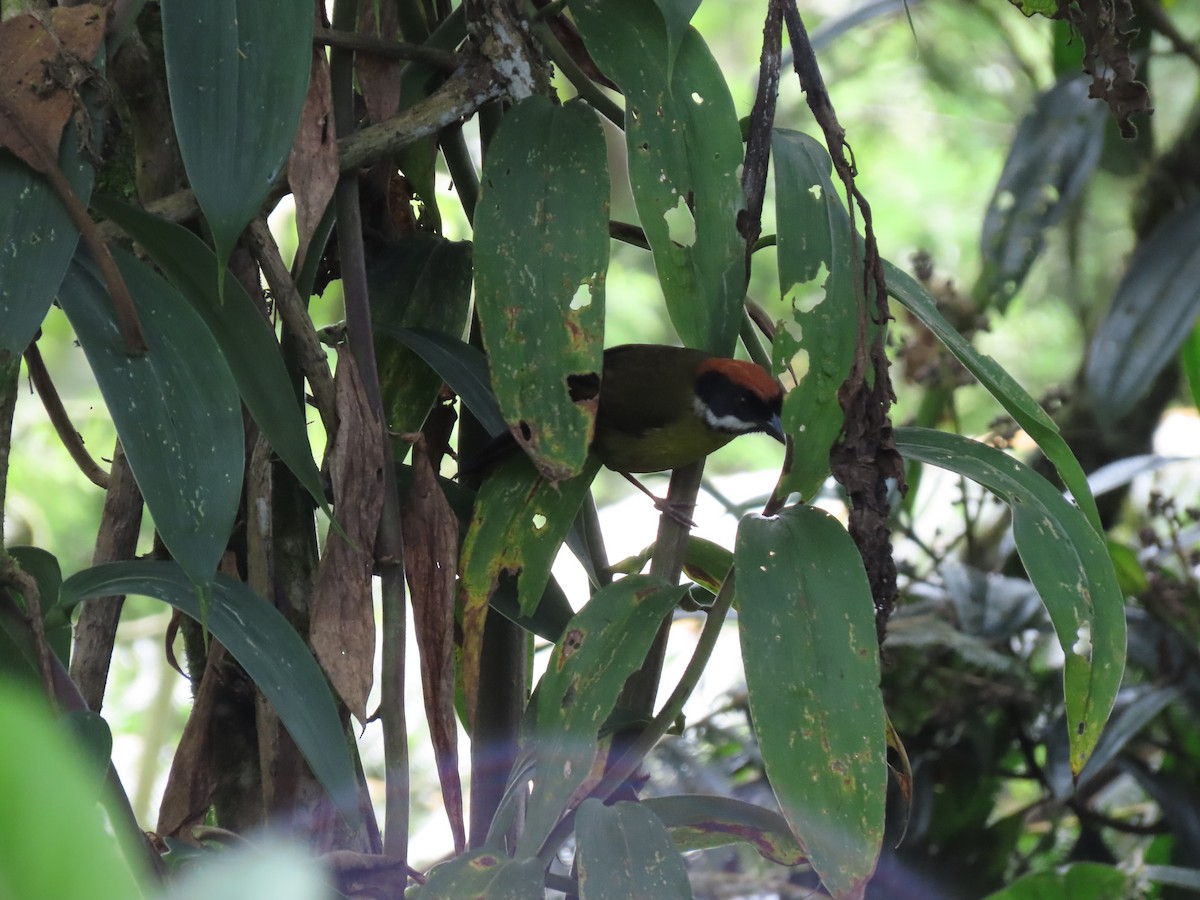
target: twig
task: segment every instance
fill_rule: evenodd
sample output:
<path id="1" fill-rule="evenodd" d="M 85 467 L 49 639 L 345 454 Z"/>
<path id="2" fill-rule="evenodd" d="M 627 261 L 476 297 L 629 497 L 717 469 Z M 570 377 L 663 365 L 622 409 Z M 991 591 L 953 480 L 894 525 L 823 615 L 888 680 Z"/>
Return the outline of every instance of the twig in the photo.
<path id="1" fill-rule="evenodd" d="M 750 273 L 751 257 L 761 233 L 761 222 L 771 146 L 771 137 L 779 88 L 783 17 L 782 0 L 769 0 L 764 30 L 757 93 L 749 121 L 749 129 L 743 174 L 743 188 L 747 202 L 746 209 L 738 216 L 738 229 L 746 243 L 746 274 L 748 283 Z"/>
<path id="2" fill-rule="evenodd" d="M 1162 34 L 1171 44 L 1174 50 L 1187 58 L 1200 68 L 1200 51 L 1195 44 L 1188 41 L 1178 29 L 1157 0 L 1141 0 L 1140 9 L 1149 19 L 1155 30 Z"/>
<path id="3" fill-rule="evenodd" d="M 315 28 L 313 38 L 315 44 L 388 58 L 418 62 L 445 71 L 455 71 L 462 63 L 462 58 L 453 52 L 418 44 L 394 41 L 362 34 L 323 28 Z"/>
<path id="4" fill-rule="evenodd" d="M 41 400 L 50 420 L 65 448 L 82 473 L 95 485 L 105 490 L 109 489 L 110 477 L 90 456 L 79 433 L 73 426 L 47 370 L 35 341 L 29 345 L 24 354 L 29 376 Z"/>
<path id="5" fill-rule="evenodd" d="M 367 395 L 380 424 L 378 438 L 384 446 L 383 486 L 384 502 L 375 544 L 376 566 L 380 576 L 383 638 L 381 666 L 381 710 L 386 774 L 384 853 L 407 866 L 410 813 L 408 800 L 410 781 L 404 686 L 406 619 L 401 512 L 375 354 L 366 274 L 358 180 L 350 173 L 356 170 L 342 154 L 339 141 L 340 170 L 343 174 L 335 193 L 338 244 L 343 281 L 348 339 Z M 335 48 L 331 58 L 331 76 L 336 134 L 351 135 L 355 127 L 353 57 L 349 51 Z M 358 0 L 337 0 L 332 21 L 343 31 L 354 31 Z M 468 79 L 457 72 L 435 96 L 448 92 L 456 81 L 466 103 Z M 451 122 L 443 122 L 426 133 L 433 133 Z M 358 133 L 358 138 L 374 130 L 370 128 Z M 423 104 L 408 109 L 410 114 Z"/>
<path id="6" fill-rule="evenodd" d="M 275 299 L 276 309 L 298 342 L 300 366 L 309 383 L 316 406 L 328 435 L 336 434 L 338 420 L 333 381 L 325 354 L 298 290 L 282 260 L 278 246 L 264 218 L 258 217 L 251 221 L 247 234 L 249 246 L 264 274 Z"/>

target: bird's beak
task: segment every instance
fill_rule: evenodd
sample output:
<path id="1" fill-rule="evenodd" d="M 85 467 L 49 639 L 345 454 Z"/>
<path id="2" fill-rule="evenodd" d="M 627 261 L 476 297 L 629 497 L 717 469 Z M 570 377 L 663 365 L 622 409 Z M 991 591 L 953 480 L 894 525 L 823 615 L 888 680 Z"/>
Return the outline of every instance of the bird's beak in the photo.
<path id="1" fill-rule="evenodd" d="M 786 444 L 786 436 L 782 424 L 780 415 L 776 414 L 771 419 L 764 428 L 764 431 L 769 434 L 781 443 Z"/>

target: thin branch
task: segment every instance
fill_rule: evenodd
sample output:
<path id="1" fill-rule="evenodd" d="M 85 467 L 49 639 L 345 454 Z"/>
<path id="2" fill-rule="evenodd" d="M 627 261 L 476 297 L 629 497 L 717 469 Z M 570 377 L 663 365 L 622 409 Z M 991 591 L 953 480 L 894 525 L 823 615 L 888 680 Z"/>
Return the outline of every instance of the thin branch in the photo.
<path id="1" fill-rule="evenodd" d="M 1154 29 L 1164 36 L 1170 43 L 1175 51 L 1182 54 L 1200 68 L 1200 49 L 1194 44 L 1186 39 L 1168 15 L 1158 0 L 1142 0 L 1140 8 L 1150 21 Z"/>
<path id="2" fill-rule="evenodd" d="M 247 234 L 249 246 L 264 274 L 275 300 L 276 309 L 298 342 L 300 366 L 311 387 L 314 401 L 328 435 L 336 434 L 338 420 L 333 380 L 323 348 L 317 336 L 304 302 L 283 261 L 277 244 L 264 218 L 258 216 L 250 224 Z"/>
<path id="3" fill-rule="evenodd" d="M 384 854 L 407 866 L 410 813 L 408 800 L 410 780 L 404 685 L 406 618 L 401 512 L 375 354 L 365 263 L 358 179 L 352 174 L 358 168 L 345 158 L 339 141 L 340 170 L 343 174 L 335 193 L 338 244 L 343 282 L 348 340 L 367 395 L 380 424 L 378 437 L 384 448 L 383 484 L 384 502 L 375 544 L 375 562 L 381 581 L 383 643 L 381 665 L 381 715 L 386 765 Z M 330 57 L 335 126 L 338 135 L 352 136 L 355 126 L 353 55 L 346 49 L 335 49 Z M 333 21 L 343 31 L 353 31 L 357 13 L 357 0 L 336 0 Z M 462 73 L 454 74 L 434 97 L 447 94 L 456 82 L 464 102 L 477 102 L 476 92 Z M 358 139 L 371 132 L 381 139 L 385 133 L 377 131 L 388 123 L 357 133 Z M 451 123 L 446 120 L 426 133 L 431 134 Z M 429 113 L 425 121 L 437 120 L 439 114 Z M 422 103 L 407 110 L 412 114 Z"/>
<path id="4" fill-rule="evenodd" d="M 771 137 L 779 88 L 783 19 L 782 0 L 769 0 L 764 28 L 758 87 L 754 104 L 749 120 L 749 128 L 743 174 L 743 188 L 747 201 L 746 209 L 738 216 L 738 229 L 746 243 L 746 275 L 749 282 L 751 258 L 761 232 L 761 223 L 771 146 Z"/>
<path id="5" fill-rule="evenodd" d="M 105 490 L 109 489 L 110 475 L 91 458 L 78 431 L 74 427 L 51 379 L 36 343 L 30 343 L 24 354 L 29 375 L 55 430 L 67 451 L 80 470 L 93 484 Z"/>
<path id="6" fill-rule="evenodd" d="M 453 52 L 418 44 L 394 41 L 367 35 L 322 28 L 314 28 L 313 44 L 332 47 L 392 59 L 418 62 L 440 70 L 452 72 L 462 64 L 463 59 Z"/>

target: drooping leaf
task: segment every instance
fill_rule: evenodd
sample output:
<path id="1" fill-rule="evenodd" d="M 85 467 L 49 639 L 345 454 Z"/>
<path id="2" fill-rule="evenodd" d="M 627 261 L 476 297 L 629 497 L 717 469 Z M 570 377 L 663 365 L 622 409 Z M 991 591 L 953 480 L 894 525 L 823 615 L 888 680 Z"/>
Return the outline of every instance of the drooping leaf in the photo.
<path id="1" fill-rule="evenodd" d="M 648 798 L 642 801 L 668 829 L 675 845 L 683 852 L 722 846 L 737 842 L 749 843 L 763 858 L 783 865 L 794 866 L 804 862 L 805 857 L 785 818 L 775 811 L 730 797 L 693 795 L 674 795 Z"/>
<path id="2" fill-rule="evenodd" d="M 469 711 L 473 714 L 484 625 L 490 601 L 505 573 L 516 579 L 519 613 L 532 617 L 549 581 L 551 565 L 599 467 L 599 461 L 590 456 L 584 472 L 556 486 L 538 474 L 523 454 L 518 453 L 498 464 L 484 481 L 478 493 L 472 520 L 461 553 L 459 590 L 462 600 L 463 676 Z"/>
<path id="3" fill-rule="evenodd" d="M 459 775 L 455 678 L 455 633 L 454 606 L 458 553 L 458 521 L 434 473 L 423 439 L 414 444 L 411 487 L 405 492 L 402 518 L 405 566 L 420 662 L 422 694 L 437 764 L 443 799 L 458 853 L 466 846 L 461 780 Z"/>
<path id="4" fill-rule="evenodd" d="M 663 618 L 674 608 L 685 590 L 648 576 L 632 575 L 599 590 L 568 625 L 538 686 L 536 730 L 530 748 L 536 760 L 537 774 L 527 810 L 525 828 L 518 842 L 517 857 L 536 854 L 563 813 L 600 778 L 608 741 L 600 738 L 600 729 L 613 710 L 626 679 L 641 665 Z"/>
<path id="5" fill-rule="evenodd" d="M 785 430 L 793 439 L 791 468 L 781 478 L 778 493 L 798 492 L 808 500 L 820 489 L 830 471 L 829 451 L 842 429 L 844 419 L 837 392 L 849 374 L 858 338 L 860 280 L 855 274 L 855 253 L 861 259 L 862 241 L 855 250 L 849 219 L 831 179 L 832 162 L 826 149 L 814 139 L 799 132 L 775 129 L 772 138 L 778 217 L 778 262 L 780 294 L 792 309 L 778 330 L 772 351 L 776 370 L 792 362 L 801 381 L 786 397 L 782 416 Z"/>
<path id="6" fill-rule="evenodd" d="M 572 3 L 572 12 L 591 56 L 625 93 L 629 174 L 642 226 L 653 252 L 659 280 L 671 319 L 684 344 L 722 355 L 731 355 L 740 323 L 745 287 L 745 244 L 736 227 L 737 215 L 746 206 L 739 175 L 743 153 L 737 117 L 725 78 L 701 36 L 691 26 L 681 31 L 674 17 L 669 27 L 658 6 L 636 0 L 588 0 Z M 678 40 L 678 52 L 672 52 L 672 39 Z"/>
<path id="7" fill-rule="evenodd" d="M 1058 223 L 1086 186 L 1101 155 L 1106 116 L 1104 107 L 1089 97 L 1087 77 L 1071 74 L 1041 94 L 1018 127 L 983 222 L 981 247 L 984 269 L 972 293 L 983 306 L 994 304 L 1002 310 L 1015 294 L 1044 247 L 1046 231 Z"/>
<path id="8" fill-rule="evenodd" d="M 433 235 L 419 234 L 388 246 L 385 251 L 373 256 L 367 268 L 380 383 L 390 429 L 403 434 L 419 430 L 437 396 L 443 377 L 397 335 L 397 329 L 418 328 L 459 340 L 466 328 L 470 307 L 472 268 L 472 244 L 465 242 L 452 242 Z"/>
<path id="9" fill-rule="evenodd" d="M 483 352 L 459 339 L 424 328 L 400 328 L 379 321 L 376 326 L 380 332 L 394 336 L 420 356 L 462 399 L 475 417 L 493 437 L 503 434 L 507 431 L 507 426 L 492 391 L 486 357 Z"/>
<path id="10" fill-rule="evenodd" d="M 373 681 L 376 640 L 372 579 L 375 569 L 374 545 L 383 506 L 383 467 L 386 463 L 380 423 L 373 410 L 351 352 L 341 349 L 335 381 L 339 424 L 328 458 L 337 519 L 344 533 L 331 529 L 319 564 L 310 602 L 310 644 L 335 690 L 352 714 L 365 724 L 367 720 L 366 705 Z"/>
<path id="11" fill-rule="evenodd" d="M 206 616 L 209 631 L 230 652 L 274 708 L 316 776 L 351 825 L 360 819 L 353 762 L 344 738 L 343 725 L 326 679 L 307 647 L 282 614 L 243 583 L 219 574 L 213 585 Z M 199 622 L 201 612 L 196 593 L 179 566 L 171 562 L 142 560 L 98 566 L 72 575 L 63 584 L 64 603 L 74 604 L 90 598 L 118 595 L 138 595 L 160 599 Z"/>
<path id="12" fill-rule="evenodd" d="M 886 723 L 879 686 L 880 674 L 873 601 L 859 552 L 842 525 L 818 507 L 800 505 L 774 517 L 746 516 L 739 527 L 735 550 L 740 637 L 750 706 L 767 776 L 794 835 L 827 889 L 836 897 L 860 897 L 878 859 L 883 833 L 886 786 Z"/>
<path id="13" fill-rule="evenodd" d="M 625 900 L 632 897 L 690 898 L 692 893 L 687 871 L 667 829 L 650 808 L 641 803 L 621 802 L 608 806 L 596 799 L 589 799 L 581 803 L 576 821 L 580 900 Z"/>
<path id="14" fill-rule="evenodd" d="M 33 338 L 48 311 L 76 248 L 80 236 L 61 200 L 43 177 L 7 153 L 0 150 L 0 233 L 4 236 L 0 262 L 0 362 L 5 354 L 20 355 Z M 82 160 L 75 129 L 66 129 L 57 163 L 77 195 L 85 199 L 91 192 L 94 171 Z"/>
<path id="15" fill-rule="evenodd" d="M 521 102 L 505 116 L 488 149 L 475 225 L 476 304 L 496 395 L 513 435 L 527 448 L 542 474 L 558 482 L 580 471 L 587 456 L 595 412 L 595 391 L 581 403 L 572 402 L 571 380 L 589 374 L 598 385 L 603 343 L 604 287 L 608 263 L 608 200 L 610 192 L 604 136 L 595 112 L 580 102 L 557 107 L 546 98 L 535 95 Z"/>
<path id="16" fill-rule="evenodd" d="M 1013 531 L 1017 550 L 1030 578 L 1047 609 L 1065 656 L 1064 683 L 1072 771 L 1077 777 L 1097 743 L 1114 702 L 1125 666 L 1126 634 L 1124 603 L 1102 537 L 1070 503 L 1043 477 L 1003 452 L 963 437 L 928 429 L 897 429 L 897 444 L 902 456 L 951 470 L 979 483 L 1009 504 L 1013 515 Z"/>
<path id="17" fill-rule="evenodd" d="M 243 428 L 236 386 L 219 349 L 202 320 L 169 284 L 129 253 L 113 252 L 135 303 L 148 349 L 140 358 L 127 355 L 110 297 L 92 263 L 76 259 L 65 278 L 58 298 L 89 361 L 139 487 L 165 546 L 196 586 L 210 583 L 230 534 L 239 503 L 244 462 Z"/>
<path id="18" fill-rule="evenodd" d="M 942 316 L 933 299 L 915 279 L 886 260 L 884 266 L 889 293 L 898 300 L 920 321 L 929 328 L 1028 434 L 1052 463 L 1088 521 L 1097 532 L 1102 531 L 1098 510 L 1085 473 L 1059 432 L 1058 426 L 1027 391 L 989 356 L 980 353 Z"/>
<path id="19" fill-rule="evenodd" d="M 1153 233 L 1138 245 L 1117 288 L 1109 310 L 1092 337 L 1084 372 L 1087 388 L 1096 400 L 1095 411 L 1113 423 L 1131 411 L 1190 334 L 1200 308 L 1200 255 L 1194 251 L 1200 240 L 1200 202 L 1192 202 L 1164 221 Z"/>
<path id="20" fill-rule="evenodd" d="M 130 206 L 99 197 L 94 201 L 95 208 L 130 234 L 149 255 L 200 316 L 221 348 L 221 353 L 235 379 L 241 399 L 279 457 L 321 508 L 330 513 L 309 442 L 302 408 L 294 392 L 273 330 L 235 277 L 226 270 L 223 301 L 211 274 L 217 263 L 212 251 L 201 239 L 187 229 Z"/>
<path id="21" fill-rule="evenodd" d="M 223 270 L 238 237 L 254 215 L 258 214 L 292 147 L 309 82 L 314 12 L 308 0 L 212 0 L 200 4 L 185 0 L 164 0 L 162 7 L 163 48 L 172 117 L 188 179 L 213 233 L 217 262 L 209 276 L 217 285 L 224 285 Z"/>

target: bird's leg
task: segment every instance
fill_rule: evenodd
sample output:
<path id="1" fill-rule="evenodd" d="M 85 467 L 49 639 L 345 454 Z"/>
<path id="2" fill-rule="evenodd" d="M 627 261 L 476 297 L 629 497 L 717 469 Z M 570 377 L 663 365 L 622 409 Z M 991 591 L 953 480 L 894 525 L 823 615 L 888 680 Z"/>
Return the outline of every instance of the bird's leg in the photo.
<path id="1" fill-rule="evenodd" d="M 655 495 L 630 473 L 622 472 L 620 474 L 634 486 L 652 500 L 656 509 L 684 527 L 691 529 L 696 527 L 696 523 L 678 507 L 664 498 L 660 498 Z"/>

